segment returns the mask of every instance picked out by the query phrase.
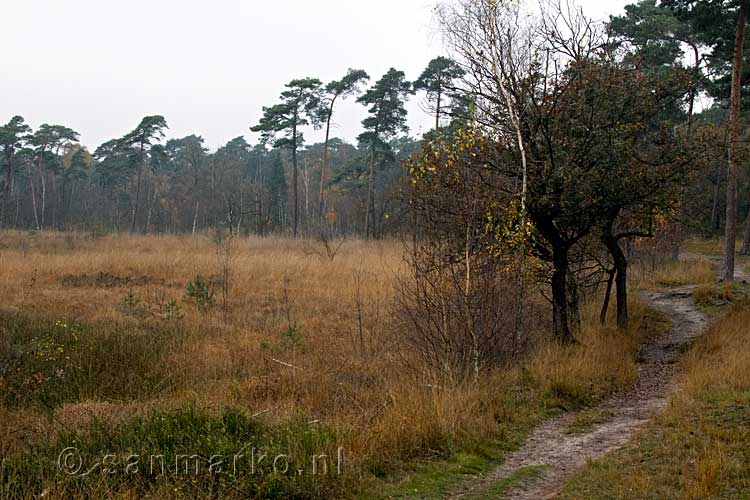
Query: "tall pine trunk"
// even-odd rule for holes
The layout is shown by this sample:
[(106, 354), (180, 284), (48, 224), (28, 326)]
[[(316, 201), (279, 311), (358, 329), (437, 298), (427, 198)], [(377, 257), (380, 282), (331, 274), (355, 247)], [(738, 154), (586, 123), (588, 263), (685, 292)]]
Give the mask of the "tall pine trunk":
[[(688, 98), (688, 130), (691, 131), (694, 119), (694, 111), (696, 95), (696, 89), (695, 85), (691, 85)], [(689, 44), (693, 51), (695, 64), (694, 69), (696, 76), (700, 73), (700, 63), (701, 61), (698, 47), (694, 42)]]
[(371, 208), (373, 204), (374, 173), (375, 167), (375, 146), (373, 142), (371, 150), (370, 167), (368, 179), (368, 187), (366, 200), (364, 232), (365, 239), (369, 239), (370, 222), (371, 214)]
[(330, 132), (331, 123), (334, 105), (336, 97), (333, 97), (329, 107), (326, 125), (326, 130), (322, 163), (321, 167), (319, 205), (318, 217), (322, 220), (325, 208), (325, 184), (327, 171), (329, 150)]
[(292, 159), (293, 177), (293, 235), (295, 239), (298, 234), (298, 182), (297, 159), (297, 133), (296, 122), (293, 129)]
[(42, 169), (40, 167), (40, 172), (41, 198), (40, 225), (38, 230), (43, 231), (45, 227), (46, 200), (46, 180), (45, 175)]
[(437, 95), (436, 103), (435, 126), (435, 131), (438, 132), (440, 128), (440, 124), (441, 104), (442, 96), (441, 92), (438, 92)]
[(730, 129), (730, 142), (728, 152), (728, 164), (725, 242), (723, 276), (726, 281), (733, 281), (735, 265), (735, 249), (737, 234), (738, 162), (738, 147), (740, 129), (741, 97), (741, 84), (743, 57), (744, 35), (746, 20), (746, 6), (744, 0), (741, 5), (737, 23), (735, 40), (732, 75), (729, 125)]
[(136, 190), (134, 203), (132, 211), (131, 222), (131, 233), (135, 233), (136, 227), (137, 218), (137, 214), (139, 209), (140, 191), (141, 187), (141, 181), (142, 167), (139, 166), (136, 185)]
[(38, 213), (37, 207), (35, 187), (34, 183), (33, 176), (30, 176), (29, 179), (31, 199), (32, 199), (32, 205), (35, 224), (36, 229), (39, 231), (41, 230)]
[(750, 255), (750, 208), (749, 206), (747, 216), (745, 222), (743, 241), (743, 244), (741, 252), (742, 255)]
[(721, 228), (720, 211), (720, 200), (721, 190), (722, 174), (724, 169), (722, 165), (717, 168), (716, 181), (714, 188), (712, 208), (711, 218), (712, 232), (717, 231)]

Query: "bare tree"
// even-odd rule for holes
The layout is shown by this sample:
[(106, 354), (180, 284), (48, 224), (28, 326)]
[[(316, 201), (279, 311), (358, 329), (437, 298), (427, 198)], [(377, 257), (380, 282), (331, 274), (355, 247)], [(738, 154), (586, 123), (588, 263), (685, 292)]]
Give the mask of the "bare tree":
[[(458, 0), (442, 4), (438, 10), (438, 17), (448, 45), (454, 51), (454, 58), (464, 68), (463, 92), (476, 108), (475, 119), (480, 127), (490, 130), (498, 147), (508, 149), (514, 156), (513, 160), (503, 162), (503, 173), (513, 180), (520, 207), (521, 225), (526, 224), (529, 183), (529, 139), (536, 135), (537, 169), (549, 159), (555, 169), (553, 152), (543, 153), (545, 140), (550, 147), (554, 140), (548, 128), (559, 114), (554, 97), (566, 92), (564, 72), (572, 62), (587, 60), (605, 43), (603, 30), (570, 4), (552, 3), (543, 5), (535, 12), (528, 10), (522, 2), (499, 2), (492, 0)], [(537, 217), (537, 226), (553, 249), (546, 257), (553, 263), (552, 286), (555, 335), (563, 341), (573, 341), (569, 323), (576, 315), (575, 310), (569, 315), (568, 303), (570, 274), (568, 265), (570, 250), (590, 229), (582, 228), (570, 232), (560, 231), (549, 212)], [(541, 191), (547, 190), (547, 186), (540, 186)]]

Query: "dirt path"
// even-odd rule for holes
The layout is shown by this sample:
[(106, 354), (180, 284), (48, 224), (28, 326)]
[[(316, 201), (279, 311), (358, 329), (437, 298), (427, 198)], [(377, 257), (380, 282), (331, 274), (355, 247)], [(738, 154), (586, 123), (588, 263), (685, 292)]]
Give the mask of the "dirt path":
[[(673, 324), (669, 332), (652, 343), (644, 346), (639, 353), (639, 376), (635, 387), (628, 392), (616, 396), (599, 406), (603, 414), (609, 416), (607, 420), (580, 434), (572, 434), (567, 431), (580, 412), (570, 413), (543, 423), (533, 431), (522, 448), (508, 456), (501, 466), (449, 497), (455, 499), (479, 496), (484, 489), (505, 480), (526, 467), (544, 466), (543, 472), (535, 479), (522, 482), (506, 493), (504, 498), (536, 500), (554, 498), (566, 481), (587, 462), (625, 445), (636, 432), (666, 405), (677, 369), (676, 363), (684, 349), (707, 328), (707, 317), (696, 308), (692, 296), (693, 286), (671, 288), (667, 291), (646, 293), (644, 297), (651, 305), (670, 316)], [(745, 273), (738, 273), (740, 279), (749, 279)]]

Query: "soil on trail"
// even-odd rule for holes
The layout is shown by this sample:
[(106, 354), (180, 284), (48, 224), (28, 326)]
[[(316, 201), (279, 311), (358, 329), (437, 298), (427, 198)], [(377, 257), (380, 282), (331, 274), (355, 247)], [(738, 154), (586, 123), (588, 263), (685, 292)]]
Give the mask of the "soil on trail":
[[(536, 478), (520, 482), (505, 493), (504, 498), (536, 500), (554, 498), (568, 479), (589, 461), (621, 447), (658, 412), (665, 407), (672, 388), (680, 355), (695, 338), (703, 334), (707, 326), (707, 317), (697, 309), (692, 297), (693, 286), (682, 286), (659, 292), (644, 293), (644, 297), (652, 306), (668, 315), (672, 321), (672, 327), (668, 333), (641, 348), (639, 355), (638, 379), (634, 388), (627, 392), (615, 396), (597, 407), (607, 419), (576, 435), (570, 432), (570, 426), (581, 412), (573, 412), (543, 423), (532, 432), (522, 448), (508, 456), (502, 465), (490, 473), (466, 483), (463, 487), (448, 498), (464, 498), (480, 496), (484, 489), (509, 478), (515, 473), (528, 467), (544, 467)], [(748, 279), (744, 273), (739, 279)]]

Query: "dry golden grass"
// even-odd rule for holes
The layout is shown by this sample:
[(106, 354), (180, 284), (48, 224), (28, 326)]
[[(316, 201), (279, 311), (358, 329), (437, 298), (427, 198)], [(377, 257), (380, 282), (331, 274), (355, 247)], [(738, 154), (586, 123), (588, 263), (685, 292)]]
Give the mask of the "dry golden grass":
[(610, 324), (605, 327), (600, 326), (596, 320), (598, 312), (597, 304), (589, 304), (584, 309), (585, 319), (579, 341), (581, 345), (565, 346), (554, 344), (547, 345), (530, 361), (530, 371), (535, 380), (538, 380), (544, 391), (570, 401), (577, 401), (584, 403), (608, 394), (614, 389), (625, 388), (637, 379), (637, 369), (635, 358), (639, 345), (652, 336), (664, 333), (669, 330), (671, 324), (668, 318), (661, 313), (644, 307), (642, 303), (633, 300), (628, 333), (620, 331)]
[[(705, 239), (701, 238), (688, 239), (683, 244), (681, 250), (688, 253), (712, 256), (722, 256), (724, 249), (724, 240), (720, 238)], [(741, 246), (741, 240), (737, 243)]]
[[(231, 286), (226, 311), (217, 293), (218, 305), (205, 312), (183, 300), (186, 284), (200, 274), (216, 284), (224, 269), (220, 250), (210, 236), (144, 236), (6, 232), (0, 233), (0, 294), (6, 317), (32, 318), (20, 328), (47, 328), (58, 319), (66, 325), (81, 324), (90, 350), (78, 353), (86, 363), (101, 363), (99, 380), (115, 378), (128, 388), (100, 387), (91, 376), (52, 398), (55, 403), (45, 410), (23, 405), (0, 408), (5, 428), (0, 449), (5, 453), (23, 452), (61, 429), (87, 429), (95, 419), (116, 425), (157, 410), (176, 409), (188, 404), (217, 413), (226, 408), (248, 408), (270, 426), (281, 426), (299, 416), (333, 431), (337, 444), (345, 447), (360, 487), (369, 483), (367, 470), (394, 472), (406, 462), (445, 457), (456, 451), (483, 453), (490, 442), (506, 448), (555, 407), (565, 408), (588, 403), (630, 384), (635, 378), (634, 352), (644, 335), (664, 327), (641, 305), (634, 305), (631, 335), (596, 326), (596, 307), (587, 307), (580, 346), (543, 346), (527, 367), (485, 373), (480, 385), (435, 386), (406, 375), (401, 366), (390, 309), (398, 276), (403, 267), (401, 243), (347, 241), (333, 261), (323, 257), (320, 243), (279, 238), (235, 238), (231, 244)], [(164, 316), (165, 307), (172, 300), (179, 305), (181, 318)], [(357, 310), (356, 276), (360, 276), (361, 319)]]
[(710, 260), (704, 257), (696, 256), (697, 257), (684, 260), (664, 262), (655, 266), (644, 264), (636, 266), (631, 276), (633, 285), (638, 287), (647, 289), (668, 286), (693, 285), (711, 284), (717, 281), (717, 272), (716, 265)]
[(683, 396), (695, 398), (702, 392), (707, 390), (750, 391), (750, 370), (747, 363), (750, 358), (750, 310), (747, 303), (735, 306), (735, 310), (719, 321), (696, 347), (687, 354), (684, 363), (684, 374), (681, 386)]

